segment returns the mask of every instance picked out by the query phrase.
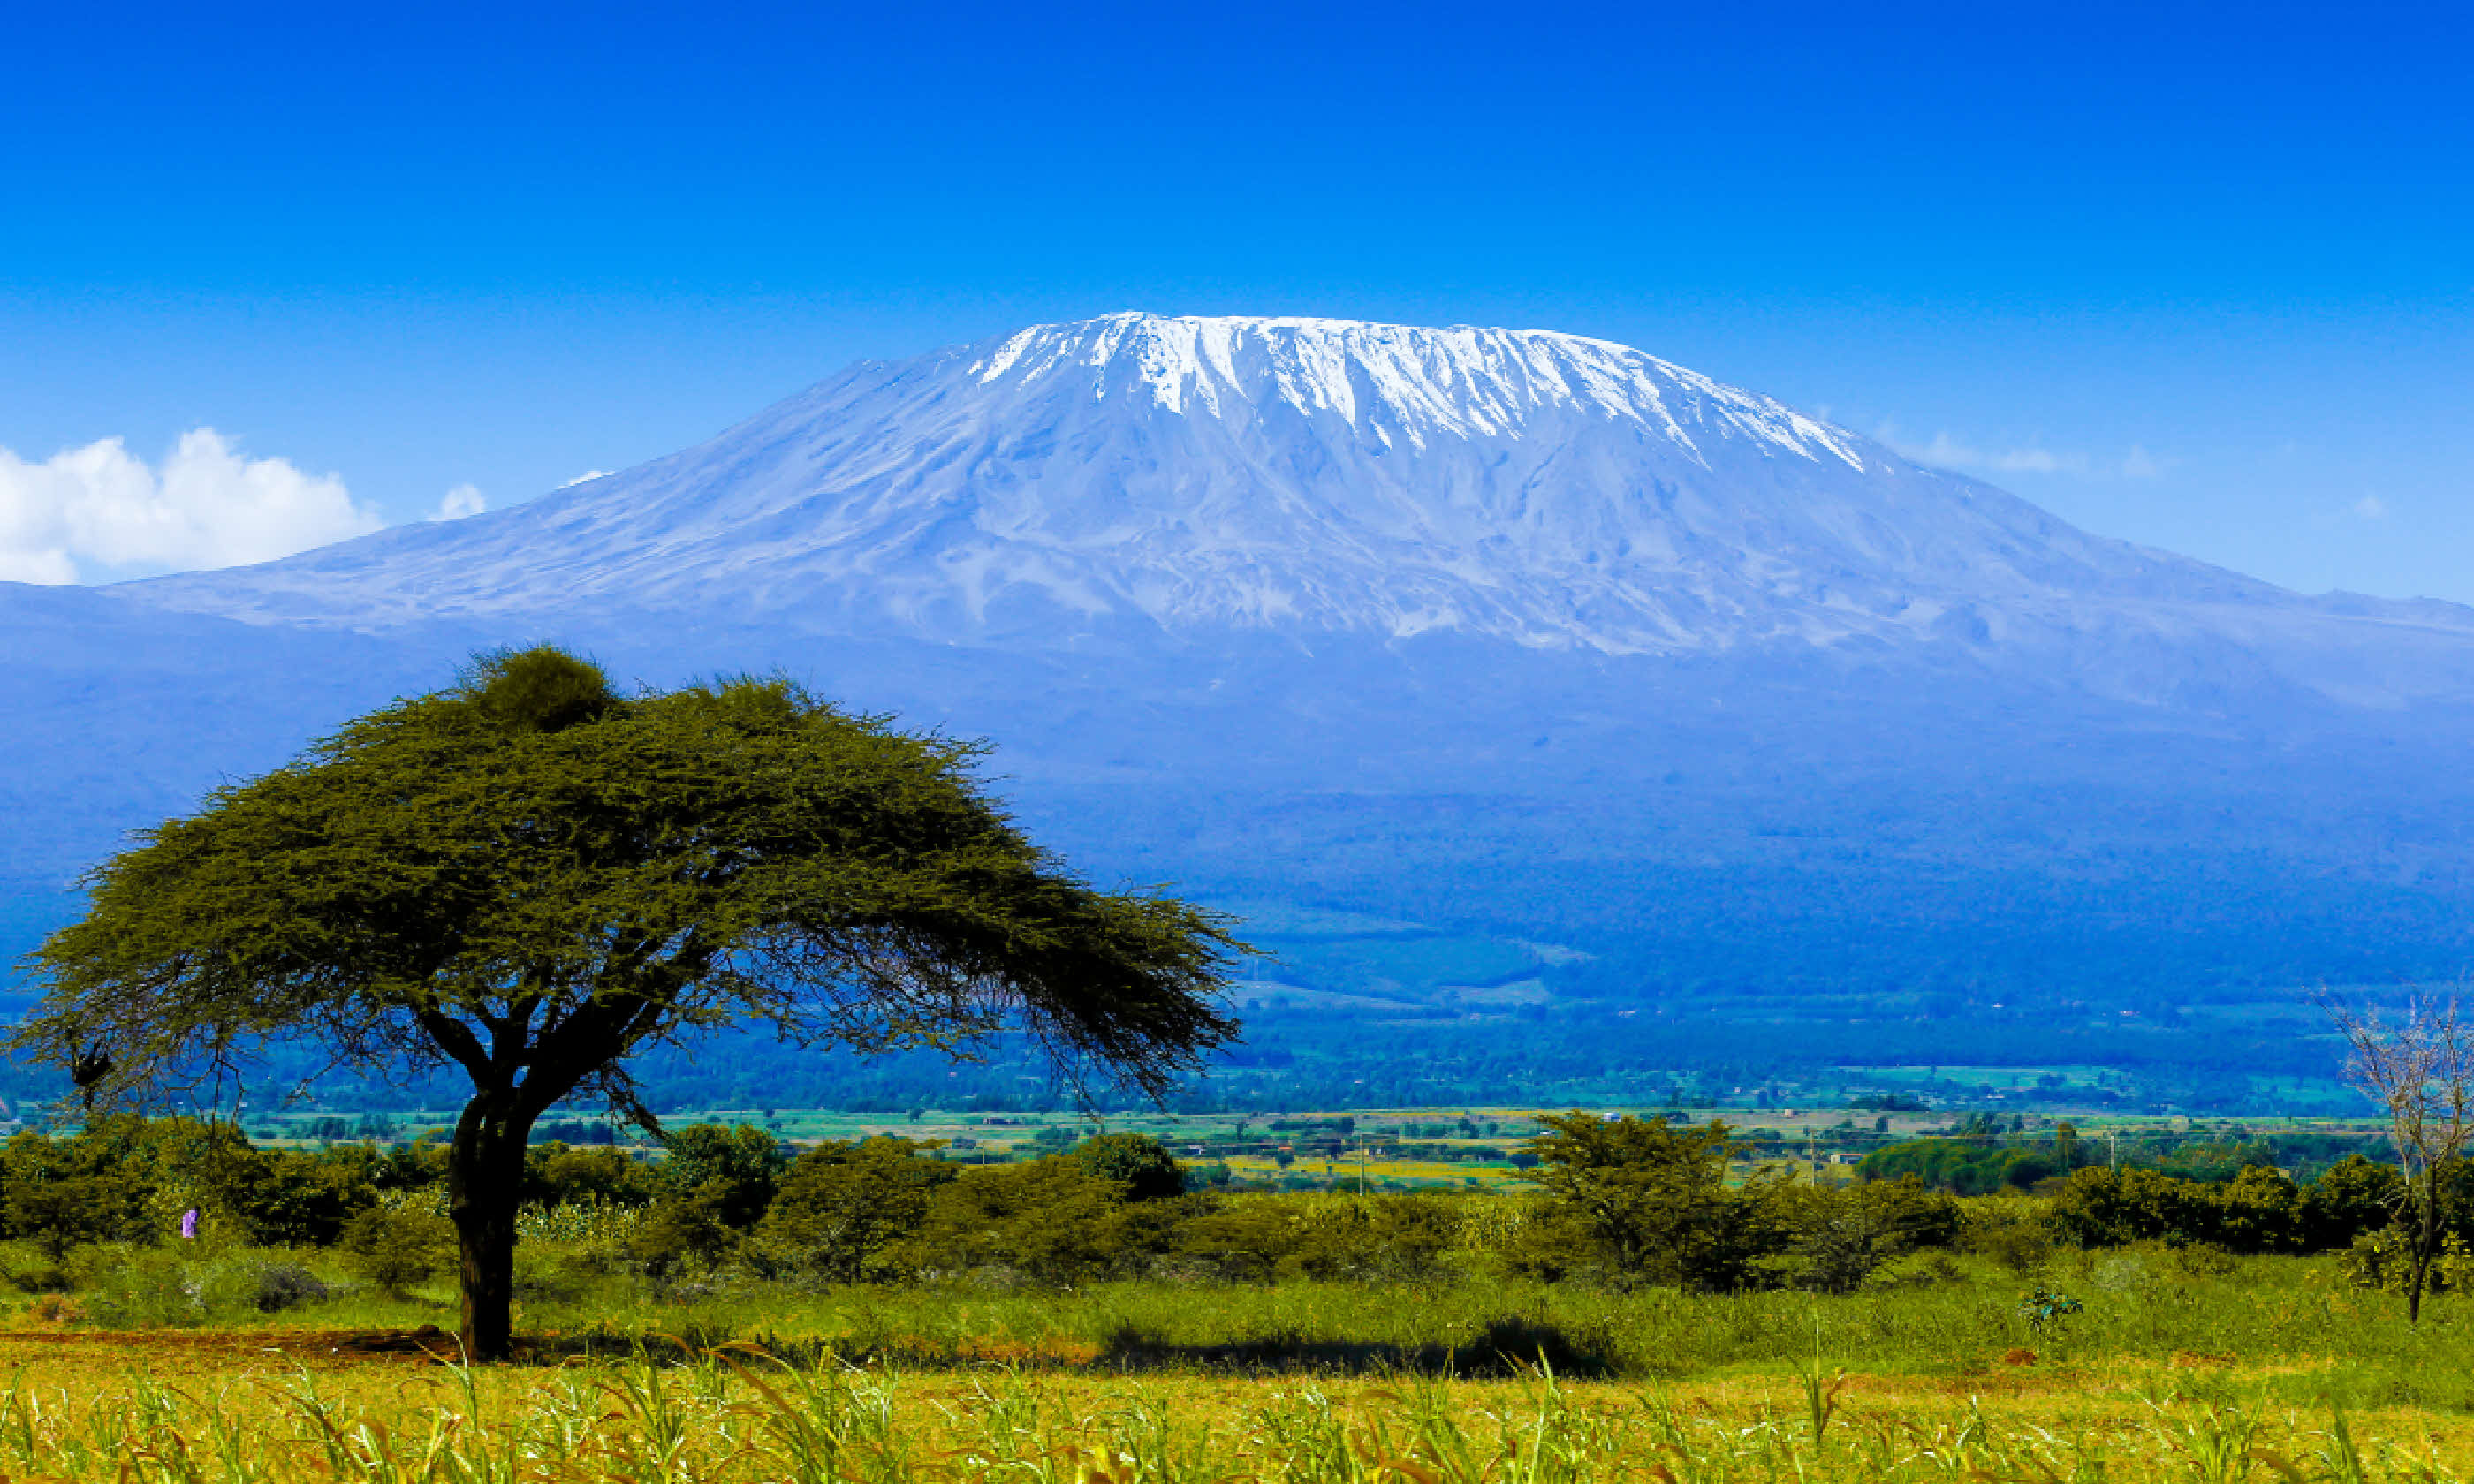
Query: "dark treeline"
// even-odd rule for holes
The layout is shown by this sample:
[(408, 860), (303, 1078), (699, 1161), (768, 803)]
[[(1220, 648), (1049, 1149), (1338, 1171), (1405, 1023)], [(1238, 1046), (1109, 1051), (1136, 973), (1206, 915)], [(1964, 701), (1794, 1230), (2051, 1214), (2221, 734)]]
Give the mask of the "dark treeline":
[(2254, 1167), (2268, 1167), (2308, 1182), (2344, 1159), (2369, 1157), (2388, 1146), (2385, 1135), (2279, 1131), (2255, 1137), (2238, 1127), (2213, 1139), (2150, 1130), (2108, 1138), (2082, 1138), (2066, 1120), (2048, 1136), (2025, 1137), (1998, 1132), (1992, 1119), (1980, 1115), (1951, 1135), (1892, 1142), (1867, 1153), (1856, 1166), (1860, 1179), (1915, 1178), (1928, 1187), (1972, 1197), (2007, 1189), (2050, 1193), (2072, 1171), (2097, 1164), (2149, 1171), (2199, 1183), (2229, 1183)]

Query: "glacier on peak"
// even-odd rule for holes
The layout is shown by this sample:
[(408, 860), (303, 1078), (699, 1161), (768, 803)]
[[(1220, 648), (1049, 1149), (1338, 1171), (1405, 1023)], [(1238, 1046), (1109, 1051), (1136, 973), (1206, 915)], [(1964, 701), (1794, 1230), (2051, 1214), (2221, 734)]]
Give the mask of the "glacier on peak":
[(1127, 312), (1076, 323), (1032, 326), (1017, 332), (971, 367), (984, 385), (1010, 376), (1028, 381), (1076, 369), (1091, 370), (1094, 398), (1107, 395), (1109, 367), (1128, 363), (1160, 406), (1181, 413), (1190, 398), (1220, 416), (1224, 395), (1245, 403), (1266, 390), (1300, 413), (1332, 412), (1354, 426), (1399, 430), (1416, 443), (1437, 434), (1472, 438), (1516, 434), (1537, 408), (1575, 406), (1655, 424), (1682, 445), (1699, 451), (1676, 408), (1696, 421), (1720, 420), (1734, 432), (1811, 459), (1827, 452), (1859, 470), (1865, 467), (1852, 437), (1769, 398), (1734, 388), (1616, 343), (1552, 331), (1414, 326), (1322, 319), (1246, 317), (1171, 317)]

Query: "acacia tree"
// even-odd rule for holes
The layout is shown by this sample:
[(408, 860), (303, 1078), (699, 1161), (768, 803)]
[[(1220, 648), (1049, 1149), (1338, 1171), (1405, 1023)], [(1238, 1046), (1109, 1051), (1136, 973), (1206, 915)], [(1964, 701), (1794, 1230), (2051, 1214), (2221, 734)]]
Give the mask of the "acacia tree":
[(46, 996), (11, 1045), (71, 1071), (91, 1102), (133, 1102), (230, 1073), (271, 1039), (317, 1043), (341, 1065), (390, 1078), (452, 1065), (473, 1084), (449, 1148), (449, 1207), (462, 1249), (462, 1342), (476, 1359), (507, 1355), (519, 1182), (530, 1127), (570, 1095), (602, 1095), (650, 1127), (626, 1061), (643, 1047), (751, 1023), (799, 1043), (866, 1052), (930, 1046), (957, 1056), (1013, 1018), (1074, 1078), (1098, 1067), (1155, 1095), (1236, 1029), (1213, 1003), (1240, 945), (1221, 919), (1165, 896), (1095, 891), (1024, 836), (974, 780), (981, 745), (897, 732), (885, 718), (848, 715), (778, 680), (743, 680), (622, 696), (592, 663), (551, 647), (482, 657), (452, 688), (375, 710), (268, 776), (218, 791), (198, 815), (158, 825), (91, 874), (88, 915), (51, 937), (28, 961)]
[(2416, 1324), (2433, 1264), (2443, 1249), (2449, 1212), (2445, 1175), (2450, 1165), (2462, 1161), (2474, 1138), (2474, 1028), (2462, 1020), (2456, 993), (2438, 1000), (2412, 998), (2401, 1020), (2388, 1021), (2375, 1008), (2357, 1009), (2330, 995), (2319, 996), (2321, 1005), (2348, 1044), (2346, 1077), (2384, 1112), (2403, 1176), (2393, 1190), (2393, 1215), (2406, 1251), (2409, 1322)]

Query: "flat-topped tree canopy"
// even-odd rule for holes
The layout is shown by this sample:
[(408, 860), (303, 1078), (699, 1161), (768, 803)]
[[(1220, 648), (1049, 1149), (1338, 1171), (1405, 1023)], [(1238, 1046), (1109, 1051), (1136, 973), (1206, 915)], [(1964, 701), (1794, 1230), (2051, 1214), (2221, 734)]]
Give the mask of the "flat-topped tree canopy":
[(1094, 1067), (1156, 1094), (1237, 1029), (1213, 1001), (1241, 945), (1224, 919), (1163, 895), (1097, 891), (1023, 835), (973, 777), (984, 745), (896, 730), (886, 718), (845, 714), (782, 679), (743, 679), (624, 695), (591, 662), (550, 647), (482, 656), (454, 686), (359, 717), (285, 767), (213, 794), (200, 814), (159, 825), (90, 874), (91, 908), (30, 960), (47, 993), (13, 1047), (71, 1070), (92, 1100), (133, 1101), (225, 1068), (268, 1037), (308, 1038), (345, 1064), (378, 1070), (460, 1065), (476, 1089), (454, 1136), (449, 1204), (465, 1245), (466, 1343), (477, 1356), (505, 1352), (517, 1181), (527, 1132), (543, 1111), (582, 1089), (642, 1111), (625, 1061), (638, 1048), (724, 1026), (764, 1023), (788, 1040), (863, 1052), (930, 1046), (958, 1054), (1015, 1016), (1071, 1075)]

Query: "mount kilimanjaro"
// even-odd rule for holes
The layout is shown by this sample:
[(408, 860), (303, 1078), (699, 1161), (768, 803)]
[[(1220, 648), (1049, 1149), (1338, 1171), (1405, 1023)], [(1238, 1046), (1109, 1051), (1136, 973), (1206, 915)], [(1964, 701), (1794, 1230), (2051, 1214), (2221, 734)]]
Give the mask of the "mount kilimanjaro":
[(14, 948), (74, 908), (63, 883), (117, 838), (392, 693), (437, 686), (475, 646), (557, 637), (650, 682), (721, 668), (783, 669), (855, 706), (989, 737), (1019, 810), (1096, 874), (1170, 880), (1244, 912), (1279, 959), (1247, 993), (1268, 1013), (1317, 1008), (1361, 1026), (1661, 1023), (1670, 1035), (1624, 1053), (1651, 1063), (1705, 1026), (1762, 1025), (1776, 1054), (1863, 1060), (1873, 1025), (1905, 1024), (1914, 1061), (2012, 1053), (2031, 1024), (2091, 1055), (2201, 1055), (2195, 1016), (2243, 1017), (2291, 985), (2454, 974), (2474, 945), (2474, 887), (2460, 864), (2474, 804), (2455, 759), (2474, 731), (2474, 611), (2446, 604), (2296, 594), (2205, 563), (2082, 532), (1995, 487), (1914, 464), (1874, 442), (1621, 345), (1548, 332), (1119, 314), (848, 370), (694, 448), (471, 520), (402, 527), (272, 563), (81, 590), (0, 586), (1, 682), (16, 737), (0, 780), (20, 827), (3, 859)]

